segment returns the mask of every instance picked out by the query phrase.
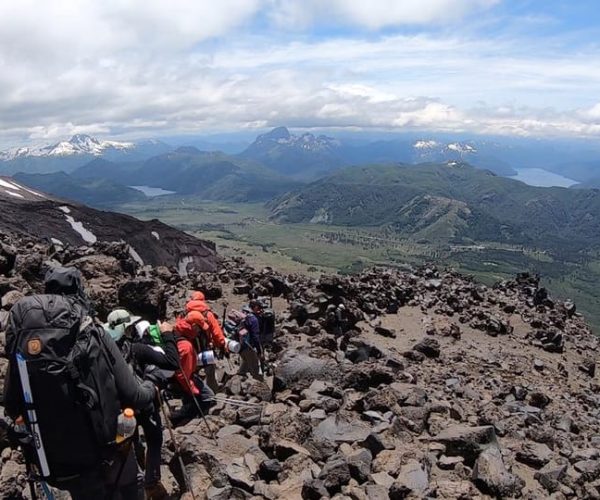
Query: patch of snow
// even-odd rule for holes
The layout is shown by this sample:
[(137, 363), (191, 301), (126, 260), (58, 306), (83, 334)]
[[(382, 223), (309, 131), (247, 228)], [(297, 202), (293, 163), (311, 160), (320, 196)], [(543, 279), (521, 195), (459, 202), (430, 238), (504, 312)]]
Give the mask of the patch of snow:
[(61, 240), (52, 237), (51, 240), (53, 244), (61, 246), (64, 246), (63, 242)]
[(194, 259), (190, 256), (186, 256), (186, 257), (181, 258), (178, 263), (177, 269), (180, 276), (185, 277), (188, 275), (188, 270), (187, 268), (189, 264), (193, 263)]
[(2, 179), (0, 179), (0, 186), (10, 189), (19, 191), (20, 189), (18, 186), (12, 183), (6, 181)]
[(62, 211), (62, 212), (66, 214), (70, 214), (71, 212), (71, 210), (66, 206), (59, 206), (58, 209)]
[[(97, 242), (97, 237), (90, 231), (85, 228), (82, 223), (73, 219), (73, 217), (69, 215), (65, 215), (67, 222), (71, 225), (72, 229), (76, 231), (82, 238), (86, 243), (93, 244)], [(62, 206), (58, 208), (63, 208)]]
[(437, 142), (433, 140), (418, 140), (413, 146), (414, 148), (419, 149), (429, 149), (438, 146)]
[(455, 143), (451, 143), (447, 145), (447, 149), (461, 153), (471, 153), (476, 151), (474, 147), (468, 144)]
[(144, 266), (144, 262), (143, 260), (137, 252), (132, 246), (129, 246), (129, 253), (131, 256), (140, 266)]
[(152, 231), (151, 233), (154, 238), (159, 241), (160, 241), (160, 236), (156, 231)]
[(24, 197), (24, 196), (18, 193), (16, 193), (12, 191), (5, 190), (6, 193), (14, 197), (20, 198), (23, 199)]
[(45, 196), (37, 192), (23, 186), (20, 186), (22, 189), (38, 197), (42, 198), (47, 199)]

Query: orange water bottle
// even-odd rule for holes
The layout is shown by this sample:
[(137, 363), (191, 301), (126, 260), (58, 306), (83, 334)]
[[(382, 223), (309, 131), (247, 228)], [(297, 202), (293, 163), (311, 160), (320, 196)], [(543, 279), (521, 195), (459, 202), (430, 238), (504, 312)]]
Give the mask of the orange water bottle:
[(134, 412), (131, 408), (125, 408), (118, 418), (116, 442), (120, 443), (133, 436), (135, 432), (136, 426), (136, 420)]

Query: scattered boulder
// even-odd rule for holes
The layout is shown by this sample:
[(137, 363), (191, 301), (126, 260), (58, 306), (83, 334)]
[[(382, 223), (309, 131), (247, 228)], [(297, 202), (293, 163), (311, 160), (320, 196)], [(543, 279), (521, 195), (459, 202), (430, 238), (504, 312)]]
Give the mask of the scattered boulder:
[(475, 461), (483, 449), (496, 442), (496, 436), (494, 427), (490, 426), (470, 427), (462, 425), (453, 425), (442, 431), (432, 439), (445, 445), (446, 454), (449, 456), (459, 456), (463, 457), (468, 465), (472, 465)]
[(497, 446), (493, 445), (486, 448), (479, 456), (473, 468), (473, 480), (477, 487), (484, 493), (490, 494), (501, 498), (514, 496), (518, 496), (525, 483), (522, 479), (512, 474), (507, 470), (503, 461), (500, 449)]
[(421, 353), (430, 358), (438, 358), (440, 355), (440, 344), (436, 339), (432, 338), (425, 338), (413, 347), (413, 350)]

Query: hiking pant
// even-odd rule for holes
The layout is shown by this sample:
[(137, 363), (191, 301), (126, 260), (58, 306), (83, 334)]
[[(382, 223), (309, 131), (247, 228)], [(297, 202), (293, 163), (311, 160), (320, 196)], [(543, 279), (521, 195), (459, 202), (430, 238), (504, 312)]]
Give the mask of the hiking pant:
[(219, 392), (220, 388), (216, 378), (216, 365), (208, 365), (204, 366), (205, 378), (205, 382), (211, 390), (215, 393)]
[(214, 399), (215, 393), (208, 385), (201, 380), (199, 376), (195, 375), (194, 380), (196, 385), (200, 391), (199, 395), (195, 396), (196, 401), (198, 401), (200, 407), (203, 413), (207, 415), (210, 409), (215, 403)]
[(252, 376), (252, 377), (258, 380), (263, 380), (263, 376), (260, 370), (260, 360), (256, 351), (252, 347), (245, 346), (240, 353), (241, 363), (240, 368), (238, 374), (243, 375), (249, 372)]
[(145, 467), (144, 482), (145, 486), (151, 486), (157, 483), (161, 478), (161, 450), (163, 442), (163, 432), (161, 418), (160, 414), (161, 408), (157, 406), (152, 413), (143, 413), (139, 415), (138, 420), (144, 432), (146, 444), (145, 461), (144, 459)]
[[(59, 488), (68, 491), (71, 496), (72, 500), (135, 500), (144, 494), (139, 487), (137, 479), (137, 466), (133, 446), (131, 446), (126, 456), (117, 456), (109, 466), (100, 466), (74, 479), (64, 483)], [(118, 485), (114, 485), (118, 480)]]

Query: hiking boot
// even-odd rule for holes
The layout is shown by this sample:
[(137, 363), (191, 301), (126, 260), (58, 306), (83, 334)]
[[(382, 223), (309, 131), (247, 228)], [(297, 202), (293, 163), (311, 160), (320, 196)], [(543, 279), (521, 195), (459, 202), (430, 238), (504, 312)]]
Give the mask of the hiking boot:
[(166, 489), (162, 483), (159, 481), (151, 485), (145, 487), (146, 500), (166, 500), (169, 496)]
[(171, 412), (171, 420), (174, 426), (182, 425), (195, 418), (198, 416), (198, 411), (194, 402), (190, 398), (184, 402), (180, 409), (175, 411)]

